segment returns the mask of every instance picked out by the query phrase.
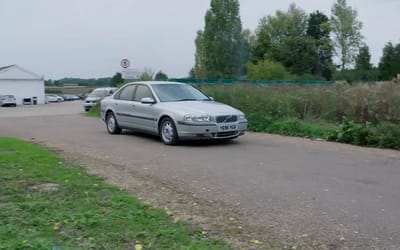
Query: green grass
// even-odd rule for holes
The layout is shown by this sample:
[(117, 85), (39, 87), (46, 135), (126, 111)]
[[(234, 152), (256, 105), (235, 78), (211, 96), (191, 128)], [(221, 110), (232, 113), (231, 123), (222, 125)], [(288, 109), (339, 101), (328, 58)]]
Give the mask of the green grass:
[[(155, 209), (134, 199), (127, 193), (111, 185), (105, 184), (103, 180), (86, 174), (81, 168), (65, 164), (61, 158), (48, 150), (19, 140), (8, 138), (0, 138), (0, 249), (134, 249), (134, 245), (142, 245), (144, 249), (230, 249), (227, 245), (222, 242), (206, 238), (200, 231), (170, 217), (163, 211)], [(46, 191), (36, 187), (45, 183), (59, 184), (58, 190), (52, 191)]]
[(100, 109), (99, 105), (96, 105), (90, 109), (86, 114), (87, 116), (92, 117), (100, 117)]

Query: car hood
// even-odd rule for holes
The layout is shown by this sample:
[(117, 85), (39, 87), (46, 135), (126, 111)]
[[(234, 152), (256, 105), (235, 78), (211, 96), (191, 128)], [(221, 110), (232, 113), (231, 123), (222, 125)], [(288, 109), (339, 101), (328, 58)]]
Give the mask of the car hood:
[(229, 114), (236, 113), (242, 113), (242, 112), (228, 105), (221, 103), (213, 101), (182, 101), (180, 102), (165, 102), (161, 103), (162, 109), (172, 111), (176, 113), (187, 114), (198, 114), (203, 113), (213, 115)]
[(88, 97), (84, 100), (89, 101), (97, 101), (101, 99), (101, 97)]

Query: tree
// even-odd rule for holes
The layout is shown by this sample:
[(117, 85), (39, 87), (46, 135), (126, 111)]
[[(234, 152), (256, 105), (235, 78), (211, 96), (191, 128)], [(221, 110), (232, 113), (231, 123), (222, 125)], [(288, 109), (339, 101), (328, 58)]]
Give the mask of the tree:
[(372, 69), (372, 64), (370, 63), (371, 59), (371, 55), (369, 51), (369, 47), (366, 45), (365, 45), (360, 48), (359, 53), (356, 58), (355, 63), (356, 61), (355, 69), (358, 70), (365, 70), (367, 71)]
[(395, 77), (400, 73), (400, 43), (395, 46), (390, 42), (384, 47), (383, 51), (383, 55), (381, 59), (379, 64), (380, 78), (383, 80), (390, 80)]
[(332, 58), (333, 52), (333, 48), (332, 43), (330, 37), (331, 27), (330, 29), (329, 19), (326, 15), (318, 11), (310, 14), (309, 17), (307, 31), (307, 36), (308, 36), (314, 39), (314, 47), (315, 45), (314, 54), (314, 59), (312, 65), (311, 73), (315, 75), (322, 76), (326, 79), (331, 79), (332, 75), (333, 67)]
[(287, 12), (279, 11), (278, 10), (274, 16), (263, 17), (260, 21), (256, 31), (257, 38), (253, 52), (252, 63), (261, 60), (270, 60), (282, 63), (289, 71), (295, 74), (300, 74), (311, 73), (311, 67), (314, 57), (315, 45), (313, 39), (306, 35), (307, 29), (308, 17), (305, 11), (292, 4), (289, 8)]
[(147, 81), (153, 80), (154, 73), (151, 68), (145, 68), (143, 72), (142, 72), (140, 76), (140, 80)]
[(168, 76), (164, 73), (161, 71), (160, 71), (155, 75), (154, 79), (157, 81), (163, 81), (168, 80)]
[(194, 74), (196, 79), (203, 79), (206, 77), (205, 60), (204, 44), (203, 41), (204, 40), (203, 31), (199, 30), (196, 37), (195, 42), (196, 49), (195, 58)]
[[(256, 36), (255, 35), (251, 30), (247, 29), (246, 29), (242, 31), (243, 43), (243, 48), (242, 61), (244, 62), (248, 62), (252, 56), (251, 54), (255, 45), (256, 40)], [(245, 64), (243, 64), (243, 66), (241, 70), (241, 75), (244, 76), (246, 75), (247, 71), (247, 65)]]
[(111, 81), (111, 85), (112, 87), (116, 87), (123, 83), (124, 83), (124, 79), (122, 78), (122, 74), (119, 72), (118, 72), (112, 77)]
[(357, 80), (360, 80), (364, 82), (367, 81), (374, 81), (378, 80), (379, 73), (377, 68), (372, 66), (371, 61), (371, 56), (368, 45), (363, 45), (360, 49), (355, 61), (355, 72), (353, 72)]
[(362, 26), (362, 22), (358, 21), (357, 18), (358, 14), (356, 10), (347, 5), (346, 0), (337, 0), (332, 7), (331, 26), (334, 37), (334, 43), (335, 51), (336, 55), (340, 58), (340, 66), (342, 70), (348, 67), (353, 64), (363, 38), (361, 32)]
[(191, 68), (189, 72), (188, 77), (191, 79), (195, 79), (196, 77), (194, 68)]
[(205, 16), (205, 27), (202, 42), (204, 57), (204, 68), (208, 78), (235, 78), (239, 76), (241, 68), (244, 63), (242, 60), (243, 49), (242, 26), (239, 14), (239, 4), (238, 0), (211, 0), (211, 7), (207, 12)]

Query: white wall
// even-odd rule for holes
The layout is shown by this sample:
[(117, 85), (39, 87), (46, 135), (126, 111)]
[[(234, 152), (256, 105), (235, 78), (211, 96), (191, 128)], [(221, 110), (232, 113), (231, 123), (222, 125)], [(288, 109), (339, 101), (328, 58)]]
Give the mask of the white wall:
[(23, 98), (28, 98), (37, 97), (37, 104), (45, 104), (45, 97), (44, 80), (29, 80), (7, 79), (0, 79), (0, 94), (11, 94), (15, 96), (17, 100), (17, 105), (22, 105)]

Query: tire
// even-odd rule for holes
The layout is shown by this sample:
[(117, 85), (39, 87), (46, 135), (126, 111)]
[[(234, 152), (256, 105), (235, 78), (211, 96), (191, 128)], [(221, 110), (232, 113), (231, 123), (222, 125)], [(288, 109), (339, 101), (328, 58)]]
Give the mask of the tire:
[(161, 121), (159, 130), (160, 138), (163, 143), (167, 145), (175, 145), (177, 144), (179, 140), (177, 130), (173, 120), (167, 117), (168, 118), (165, 118)]
[(106, 124), (107, 130), (109, 134), (120, 134), (122, 130), (119, 126), (117, 121), (113, 113), (112, 112), (108, 112), (106, 118)]

